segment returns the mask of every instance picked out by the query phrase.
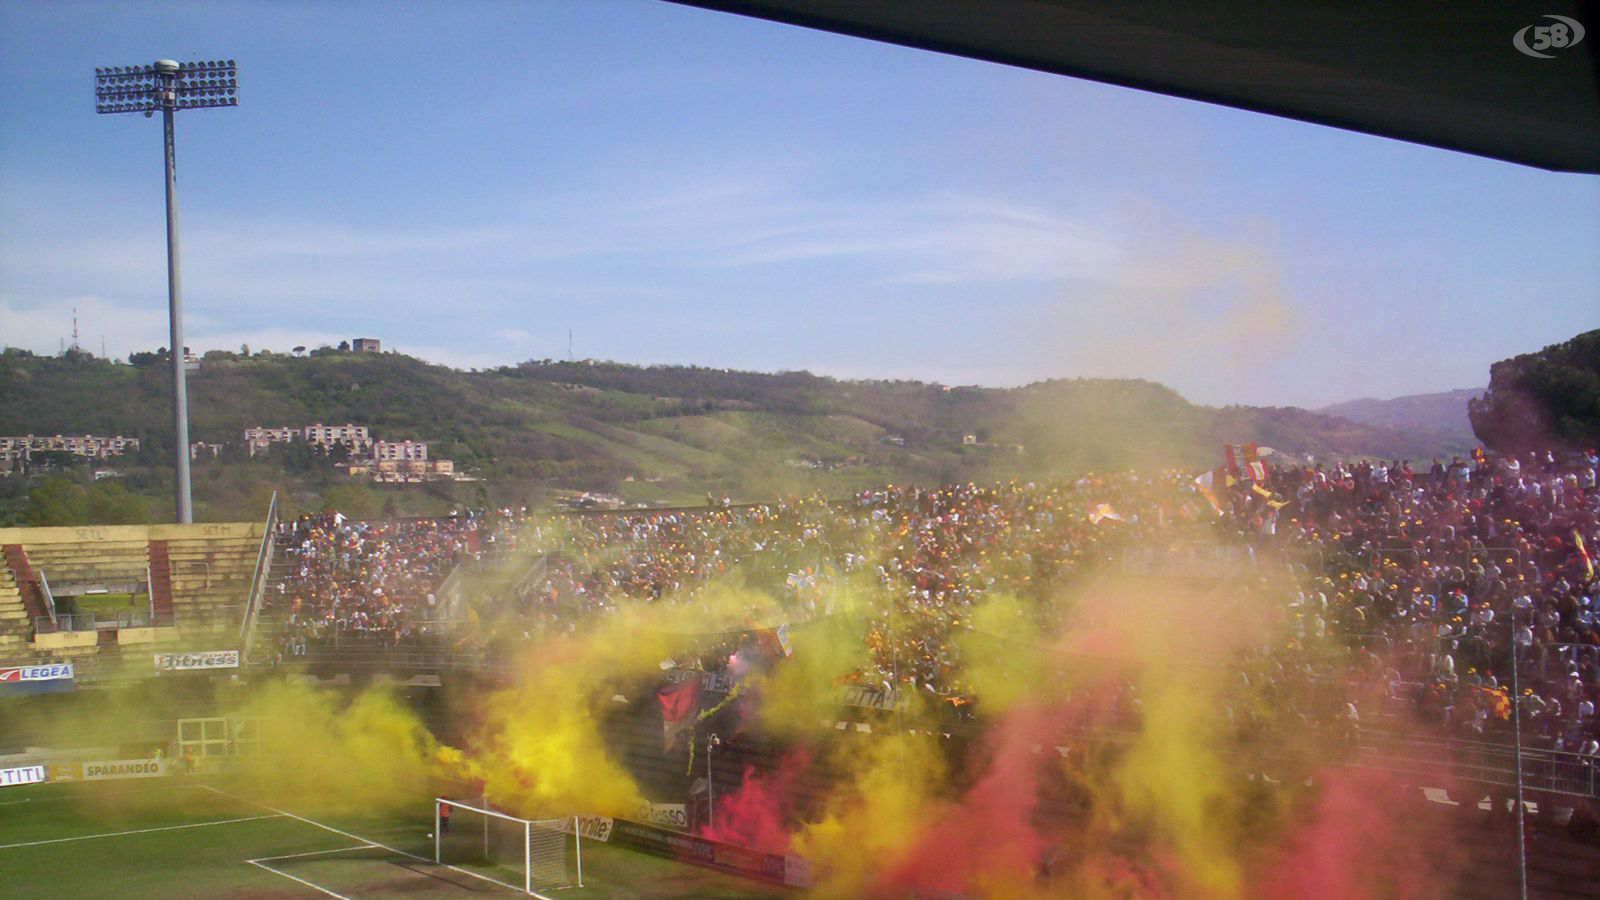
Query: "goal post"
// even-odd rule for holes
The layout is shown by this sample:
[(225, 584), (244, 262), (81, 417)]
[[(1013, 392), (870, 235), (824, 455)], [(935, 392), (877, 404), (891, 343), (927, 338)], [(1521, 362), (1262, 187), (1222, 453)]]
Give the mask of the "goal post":
[(531, 821), (494, 810), (437, 797), (434, 804), (434, 862), (533, 894), (539, 889), (582, 887), (581, 839), (576, 816)]

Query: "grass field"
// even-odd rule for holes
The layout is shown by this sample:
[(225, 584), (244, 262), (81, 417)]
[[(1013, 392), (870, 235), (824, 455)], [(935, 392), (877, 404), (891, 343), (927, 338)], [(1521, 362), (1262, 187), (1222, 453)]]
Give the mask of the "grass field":
[[(19, 897), (204, 897), (247, 898), (513, 895), (522, 893), (484, 878), (493, 870), (432, 864), (432, 812), (430, 798), (419, 797), (415, 816), (308, 816), (235, 795), (224, 778), (198, 777), (12, 787), (0, 792), (0, 895)], [(590, 840), (582, 846), (584, 886), (542, 892), (546, 896), (568, 900), (595, 898), (762, 898), (789, 892)]]

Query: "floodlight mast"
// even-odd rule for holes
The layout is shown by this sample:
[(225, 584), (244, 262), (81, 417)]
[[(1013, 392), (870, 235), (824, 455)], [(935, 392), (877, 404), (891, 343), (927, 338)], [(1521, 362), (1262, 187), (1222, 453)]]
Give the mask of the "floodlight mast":
[(184, 63), (163, 59), (144, 66), (102, 68), (96, 70), (96, 112), (103, 114), (142, 112), (148, 118), (159, 108), (163, 115), (170, 336), (169, 352), (174, 390), (173, 421), (175, 437), (176, 519), (181, 525), (193, 522), (185, 358), (182, 324), (174, 127), (173, 114), (178, 109), (237, 106), (237, 72), (234, 60)]

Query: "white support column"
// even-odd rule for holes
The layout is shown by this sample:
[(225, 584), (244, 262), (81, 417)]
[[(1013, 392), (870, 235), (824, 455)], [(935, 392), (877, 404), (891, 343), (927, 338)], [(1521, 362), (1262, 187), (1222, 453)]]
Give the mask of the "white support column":
[(523, 864), (525, 879), (525, 893), (532, 894), (531, 881), (531, 870), (532, 866), (531, 853), (531, 822), (524, 821), (523, 825), (524, 829), (524, 837)]
[(442, 803), (436, 798), (435, 805), (435, 828), (433, 833), (434, 837), (434, 860), (435, 864), (440, 864), (442, 859), (441, 855), (442, 841), (441, 817), (442, 807)]

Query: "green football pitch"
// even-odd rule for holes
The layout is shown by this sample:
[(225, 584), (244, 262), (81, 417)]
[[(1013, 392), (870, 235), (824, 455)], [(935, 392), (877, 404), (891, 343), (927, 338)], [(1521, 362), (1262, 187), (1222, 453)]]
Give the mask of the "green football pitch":
[[(470, 865), (444, 866), (432, 863), (432, 798), (418, 797), (415, 816), (312, 815), (235, 794), (225, 778), (194, 777), (12, 787), (0, 791), (0, 895), (15, 897), (160, 897), (167, 898), (430, 897), (522, 893), (485, 878), (516, 880), (520, 875)], [(583, 886), (540, 891), (553, 900), (587, 900), (591, 898), (762, 898), (794, 893), (593, 840), (581, 843)]]

